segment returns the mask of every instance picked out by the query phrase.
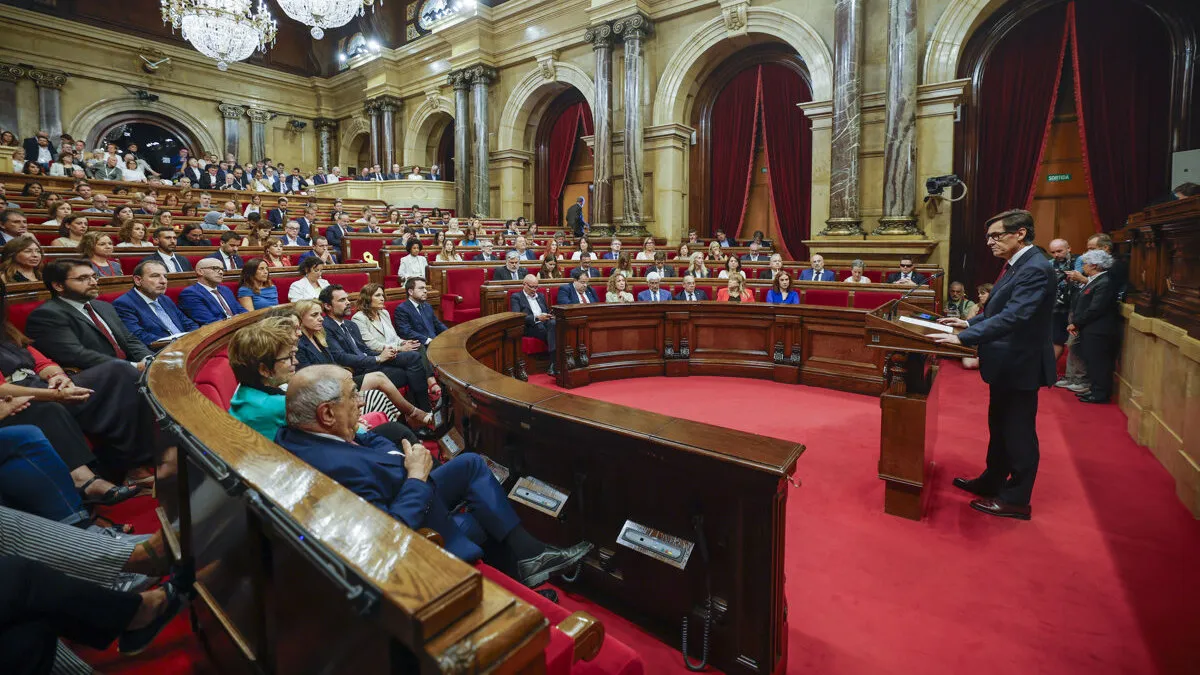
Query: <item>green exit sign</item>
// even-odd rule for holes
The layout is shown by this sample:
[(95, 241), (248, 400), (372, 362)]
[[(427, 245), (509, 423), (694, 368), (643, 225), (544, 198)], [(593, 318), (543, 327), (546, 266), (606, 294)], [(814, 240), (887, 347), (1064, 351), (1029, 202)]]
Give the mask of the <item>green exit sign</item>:
[(1072, 177), (1072, 174), (1063, 173), (1058, 174), (1048, 174), (1048, 182), (1059, 182), (1070, 181)]

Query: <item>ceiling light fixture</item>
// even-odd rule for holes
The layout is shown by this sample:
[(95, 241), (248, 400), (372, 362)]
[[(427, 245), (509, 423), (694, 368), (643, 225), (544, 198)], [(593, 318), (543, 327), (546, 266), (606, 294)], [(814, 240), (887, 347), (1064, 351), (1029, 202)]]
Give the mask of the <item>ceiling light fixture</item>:
[(284, 13), (299, 22), (312, 27), (310, 32), (313, 38), (319, 40), (323, 38), (326, 30), (343, 26), (356, 16), (361, 16), (368, 6), (374, 8), (374, 0), (277, 0)]
[(257, 6), (252, 9), (251, 0), (160, 0), (164, 23), (169, 23), (174, 30), (179, 30), (184, 38), (203, 54), (217, 60), (217, 69), (226, 72), (229, 63), (245, 60), (256, 50), (266, 51), (269, 45), (273, 45), (278, 26), (265, 7), (264, 0), (258, 0)]

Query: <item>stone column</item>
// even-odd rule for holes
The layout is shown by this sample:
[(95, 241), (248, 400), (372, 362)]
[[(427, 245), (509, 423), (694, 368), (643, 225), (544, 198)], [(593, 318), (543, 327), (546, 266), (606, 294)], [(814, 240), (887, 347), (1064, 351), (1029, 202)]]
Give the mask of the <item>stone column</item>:
[(613, 38), (612, 27), (607, 24), (601, 24), (585, 30), (584, 40), (592, 43), (595, 60), (595, 85), (593, 113), (594, 119), (594, 173), (592, 213), (591, 234), (595, 236), (611, 236), (613, 201), (612, 178), (613, 156), (612, 133), (612, 56)]
[(469, 122), (469, 98), (470, 78), (465, 71), (450, 72), (448, 79), (455, 91), (455, 151), (456, 215), (461, 218), (470, 217), (471, 213), (470, 186), (470, 160), (468, 151), (470, 127)]
[(624, 42), (624, 108), (625, 112), (624, 145), (624, 171), (623, 176), (624, 194), (622, 234), (633, 236), (645, 236), (647, 232), (642, 222), (644, 210), (644, 188), (643, 101), (642, 84), (644, 68), (643, 40), (652, 34), (652, 25), (647, 17), (639, 13), (614, 21), (613, 30)]
[(390, 172), (392, 164), (396, 162), (396, 141), (394, 132), (395, 124), (395, 114), (399, 109), (401, 104), (400, 100), (390, 96), (386, 96), (378, 98), (378, 105), (380, 112), (380, 124), (382, 132), (382, 141), (381, 162), (385, 174)]
[(251, 121), (251, 163), (256, 162), (267, 157), (266, 144), (266, 124), (273, 116), (270, 111), (254, 108), (250, 108), (245, 112)]
[(337, 121), (329, 118), (318, 118), (314, 120), (314, 128), (317, 132), (319, 144), (318, 148), (320, 165), (326, 168), (326, 172), (331, 171), (333, 165), (336, 164), (333, 146), (334, 137), (337, 126)]
[(830, 199), (830, 218), (826, 221), (827, 227), (819, 234), (837, 236), (862, 235), (860, 210), (859, 161), (861, 126), (860, 112), (862, 80), (861, 73), (862, 52), (863, 0), (835, 0), (835, 31), (833, 113), (833, 131), (831, 153)]
[(27, 75), (25, 68), (16, 65), (0, 63), (0, 129), (9, 130), (20, 140), (18, 116), (16, 82)]
[(873, 235), (921, 235), (917, 225), (916, 206), (916, 146), (915, 141), (917, 105), (917, 16), (916, 0), (889, 0), (889, 15), (885, 139), (883, 202), (883, 214)]
[(58, 137), (63, 133), (61, 109), (61, 90), (67, 79), (66, 72), (38, 69), (30, 69), (27, 74), (37, 85), (39, 100), (39, 129), (47, 131), (50, 135), (52, 145), (58, 146)]
[(471, 213), (486, 217), (491, 216), (490, 201), (488, 86), (497, 79), (497, 71), (489, 66), (478, 65), (469, 69), (472, 89), (471, 96), (472, 161), (471, 166)]
[(217, 106), (223, 117), (225, 148), (224, 153), (233, 155), (235, 159), (239, 158), (240, 132), (240, 119), (246, 114), (246, 107), (234, 104), (222, 103)]
[[(367, 100), (364, 106), (364, 111), (369, 122), (370, 132), (370, 155), (372, 164), (382, 164), (381, 150), (382, 144), (380, 124), (380, 107), (377, 99)], [(359, 167), (360, 173), (364, 167)]]

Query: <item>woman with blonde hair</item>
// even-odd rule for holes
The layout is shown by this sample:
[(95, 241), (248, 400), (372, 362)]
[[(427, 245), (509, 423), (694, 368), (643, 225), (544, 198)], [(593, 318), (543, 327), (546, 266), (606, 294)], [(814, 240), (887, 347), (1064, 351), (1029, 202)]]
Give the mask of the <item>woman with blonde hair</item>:
[(622, 274), (628, 277), (633, 277), (634, 273), (632, 267), (631, 261), (628, 254), (623, 252), (618, 257), (612, 273), (615, 274)]
[(59, 231), (60, 237), (52, 241), (50, 245), (53, 247), (69, 247), (74, 248), (78, 246), (89, 227), (87, 215), (83, 213), (73, 213), (66, 217), (60, 225)]
[(154, 244), (146, 240), (146, 227), (144, 223), (134, 220), (130, 220), (124, 224), (118, 234), (119, 239), (121, 240), (117, 247), (154, 247)]
[(711, 272), (706, 266), (704, 253), (700, 251), (692, 253), (690, 261), (685, 271), (682, 276), (686, 276), (690, 275), (696, 278), (707, 278), (711, 276)]
[(734, 272), (728, 276), (728, 286), (717, 291), (716, 301), (737, 302), (754, 302), (754, 298), (753, 293), (746, 288), (746, 280), (744, 275), (739, 272)]
[(636, 255), (636, 260), (641, 261), (653, 261), (655, 252), (656, 245), (653, 236), (648, 236), (644, 239), (643, 246), (643, 250)]
[(441, 249), (436, 257), (436, 261), (443, 262), (462, 262), (462, 256), (457, 254), (455, 248), (455, 241), (447, 237), (442, 244)]
[(40, 245), (33, 235), (25, 234), (8, 241), (0, 250), (0, 279), (7, 283), (14, 282), (32, 282), (41, 280), (40, 265), (43, 259), (43, 253)]
[(448, 236), (463, 237), (464, 232), (460, 227), (458, 218), (454, 217), (449, 219), (445, 232)]
[(625, 276), (622, 274), (613, 273), (610, 277), (607, 284), (606, 303), (630, 303), (634, 302), (634, 297), (627, 289), (628, 282)]
[(714, 261), (723, 264), (726, 257), (720, 244), (715, 240), (709, 243), (706, 259), (708, 261)]
[(114, 247), (110, 236), (106, 233), (93, 231), (85, 234), (80, 243), (78, 249), (81, 257), (89, 261), (99, 277), (110, 277), (121, 276), (123, 272), (120, 263), (113, 256)]

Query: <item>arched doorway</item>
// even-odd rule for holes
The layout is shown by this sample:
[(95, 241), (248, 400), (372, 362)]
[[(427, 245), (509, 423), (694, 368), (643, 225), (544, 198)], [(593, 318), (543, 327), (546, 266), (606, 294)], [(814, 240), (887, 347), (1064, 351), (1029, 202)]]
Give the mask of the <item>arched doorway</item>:
[(94, 126), (87, 137), (89, 148), (101, 147), (108, 142), (115, 142), (123, 151), (132, 143), (136, 143), (141, 157), (157, 172), (167, 177), (174, 173), (171, 167), (181, 148), (187, 148), (194, 157), (217, 149), (201, 147), (187, 128), (175, 120), (160, 114), (146, 111), (128, 111), (107, 116)]
[(366, 133), (360, 133), (354, 137), (350, 143), (348, 157), (352, 158), (354, 165), (345, 168), (343, 174), (351, 176), (357, 176), (372, 165), (371, 149), (370, 144), (370, 135)]
[(1038, 0), (1007, 4), (989, 17), (968, 39), (959, 64), (959, 76), (972, 80), (955, 137), (955, 171), (970, 188), (965, 200), (955, 203), (951, 231), (950, 272), (953, 279), (975, 284), (994, 278), (1000, 266), (983, 242), (983, 222), (994, 213), (1013, 208), (1029, 208), (1034, 212), (1038, 244), (1045, 245), (1054, 237), (1066, 238), (1078, 252), (1091, 232), (1120, 228), (1128, 213), (1138, 210), (1168, 191), (1170, 152), (1188, 148), (1193, 124), (1188, 102), (1195, 87), (1193, 71), (1186, 62), (1197, 46), (1196, 23), (1171, 0)]
[(433, 157), (435, 162), (440, 166), (442, 179), (446, 181), (455, 181), (455, 164), (454, 149), (455, 125), (452, 118), (442, 131)]
[(582, 137), (592, 134), (592, 112), (583, 94), (573, 87), (568, 87), (549, 102), (539, 121), (535, 138), (535, 184), (534, 221), (545, 231), (564, 229), (565, 204), (573, 203), (577, 197), (584, 196), (590, 212), (586, 217), (590, 221), (592, 170), (592, 155)]
[[(689, 226), (704, 236), (711, 236), (716, 229), (723, 229), (732, 237), (740, 230), (744, 239), (757, 230), (762, 230), (768, 239), (791, 242), (778, 248), (796, 258), (807, 256), (803, 242), (809, 230), (811, 183), (811, 128), (794, 104), (811, 100), (811, 83), (806, 65), (790, 45), (772, 42), (745, 48), (725, 58), (701, 79), (688, 122), (697, 132), (697, 141), (689, 158)], [(775, 171), (770, 169), (774, 157)]]

